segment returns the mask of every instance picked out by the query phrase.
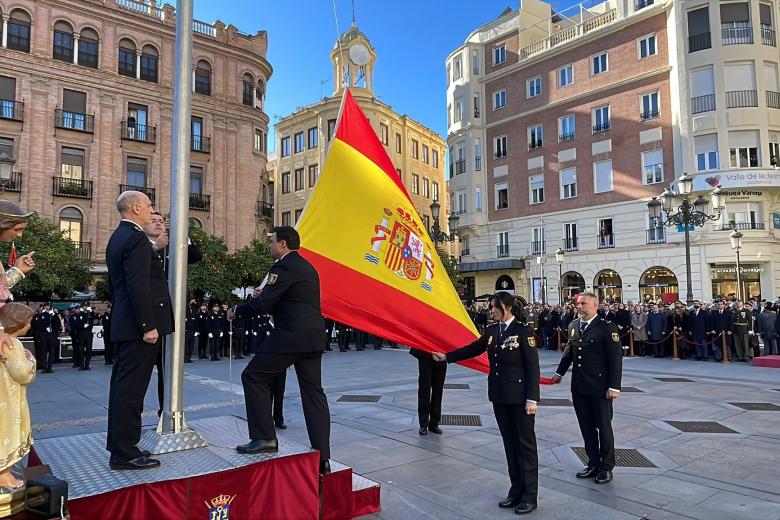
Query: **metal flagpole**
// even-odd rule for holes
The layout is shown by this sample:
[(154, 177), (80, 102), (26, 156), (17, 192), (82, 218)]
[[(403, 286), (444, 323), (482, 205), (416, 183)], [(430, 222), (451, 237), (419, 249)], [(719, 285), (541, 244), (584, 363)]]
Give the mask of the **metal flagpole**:
[(187, 265), (189, 190), (188, 185), (190, 158), (192, 83), (193, 0), (176, 0), (176, 37), (171, 168), (171, 202), (169, 284), (171, 293), (176, 332), (166, 337), (164, 357), (166, 395), (163, 412), (157, 431), (144, 436), (140, 444), (154, 453), (163, 453), (205, 446), (206, 442), (198, 433), (187, 429), (183, 412), (183, 366), (185, 350), (186, 290)]

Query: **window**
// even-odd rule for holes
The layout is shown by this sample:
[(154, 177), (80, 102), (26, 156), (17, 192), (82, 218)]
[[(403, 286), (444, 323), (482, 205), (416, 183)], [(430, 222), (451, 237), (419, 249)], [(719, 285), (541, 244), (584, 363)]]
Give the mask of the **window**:
[(544, 202), (544, 174), (529, 177), (529, 191), (530, 195), (529, 200), (530, 204), (538, 204)]
[(299, 210), (295, 210), (294, 215), (296, 225), (302, 214), (303, 209), (297, 209)]
[(602, 133), (610, 130), (611, 126), (610, 119), (610, 109), (609, 105), (597, 108), (593, 112), (593, 124), (594, 122), (593, 133), (595, 134)]
[(211, 65), (204, 60), (202, 60), (197, 62), (195, 73), (195, 92), (207, 96), (211, 95)]
[(663, 165), (663, 150), (661, 149), (644, 152), (642, 154), (643, 180), (643, 184), (648, 185), (663, 182), (664, 178)]
[(154, 82), (158, 82), (158, 53), (156, 48), (150, 45), (147, 45), (143, 47), (140, 59), (140, 79), (145, 81)]
[(63, 98), (62, 127), (77, 130), (89, 130), (86, 125), (86, 93), (65, 89), (63, 91)]
[(559, 172), (560, 184), (560, 198), (563, 199), (575, 198), (577, 195), (576, 167), (563, 169)]
[(481, 144), (479, 139), (474, 139), (474, 171), (481, 171)]
[(542, 140), (543, 134), (542, 125), (536, 125), (528, 128), (528, 150), (534, 150), (542, 147)]
[(313, 127), (308, 130), (308, 147), (309, 149), (318, 147), (318, 127)]
[(657, 54), (656, 41), (656, 35), (654, 34), (649, 36), (642, 38), (638, 40), (639, 52), (639, 58), (643, 59)]
[(190, 166), (190, 194), (202, 194), (203, 174), (203, 168), (198, 166)]
[(687, 12), (688, 36), (688, 52), (692, 53), (701, 50), (711, 48), (711, 34), (709, 24), (709, 18), (708, 7), (692, 10)]
[(597, 162), (593, 164), (594, 172), (594, 193), (599, 193), (612, 191), (612, 163), (611, 159), (606, 161)]
[(254, 78), (249, 74), (247, 73), (243, 75), (242, 82), (242, 104), (250, 107), (254, 105), (254, 94), (255, 90), (254, 85)]
[(419, 194), (420, 189), (419, 176), (418, 174), (412, 174), (412, 186), (411, 186), (413, 195), (414, 194)]
[(499, 158), (506, 157), (508, 153), (507, 144), (507, 136), (500, 136), (495, 138), (494, 143), (494, 157), (498, 159)]
[(449, 87), (451, 80), (451, 64), (447, 64), (446, 81), (446, 86)]
[(291, 224), (291, 214), (288, 210), (288, 212), (283, 212), (282, 215), (282, 225), (285, 226), (290, 226)]
[(383, 145), (387, 146), (389, 141), (389, 137), (388, 134), (389, 130), (387, 125), (383, 123), (380, 123), (380, 139)]
[(434, 168), (438, 168), (439, 163), (438, 158), (439, 157), (438, 150), (434, 149), (433, 151), (432, 149), (432, 165)]
[(31, 18), (26, 12), (19, 9), (11, 10), (8, 26), (7, 48), (26, 52), (30, 53), (30, 36)]
[(479, 118), (480, 116), (480, 97), (479, 93), (474, 93), (473, 96), (473, 110), (474, 118)]
[(67, 238), (76, 243), (81, 242), (83, 219), (81, 211), (76, 208), (69, 207), (62, 210), (59, 215), (60, 219), (59, 228)]
[(659, 104), (659, 94), (658, 91), (642, 95), (641, 100), (641, 109), (640, 120), (645, 121), (659, 117), (660, 113)]
[(776, 142), (769, 142), (769, 151), (770, 165), (774, 167), (776, 166), (780, 166), (780, 143)]
[(69, 24), (63, 21), (59, 21), (54, 24), (53, 45), (53, 59), (69, 63), (73, 63), (74, 43), (73, 30)]
[(11, 157), (15, 157), (14, 147), (14, 143), (13, 139), (7, 138), (0, 138), (0, 154), (5, 154)]
[(131, 186), (145, 188), (147, 181), (147, 159), (135, 157), (127, 157), (127, 184)]
[(439, 199), (439, 185), (435, 180), (432, 184), (431, 198), (438, 201)]
[(600, 219), (599, 222), (598, 248), (610, 248), (615, 247), (613, 224), (612, 219)]
[(459, 56), (453, 60), (453, 81), (457, 81), (463, 77), (462, 57)]
[(419, 159), (419, 144), (417, 140), (413, 139), (411, 140), (412, 144), (412, 151), (411, 149), (412, 154), (412, 158), (417, 159)]
[[(696, 155), (697, 161), (697, 171), (715, 170), (719, 168), (718, 153), (715, 149), (712, 150), (700, 151), (697, 146), (697, 151)], [(715, 147), (718, 145), (715, 142)]]
[(428, 164), (429, 162), (429, 147), (423, 143), (422, 148), (422, 162)]
[(506, 103), (506, 91), (507, 90), (503, 89), (493, 93), (493, 97), (494, 101), (493, 105), (493, 109), (496, 110), (505, 107)]
[(478, 50), (473, 50), (471, 60), (472, 65), (472, 69), (471, 73), (476, 76), (480, 74), (480, 59)]
[(294, 171), (295, 192), (304, 189), (305, 184), (304, 183), (304, 168), (299, 168)]
[(335, 134), (336, 119), (331, 119), (327, 121), (328, 135), (328, 141), (330, 142)]
[(608, 54), (605, 52), (591, 57), (592, 70), (591, 71), (592, 75), (596, 75), (608, 71)]
[(291, 189), (290, 188), (290, 172), (283, 172), (282, 175), (282, 193), (285, 194), (290, 193)]
[(202, 118), (198, 117), (191, 117), (191, 139), (192, 141), (191, 146), (192, 150), (199, 151), (204, 151), (204, 141), (202, 137), (203, 133), (203, 122)]
[(713, 66), (709, 66), (691, 71), (690, 79), (691, 101), (691, 111), (693, 114), (716, 110), (716, 102)]
[(482, 205), (481, 188), (477, 187), (475, 190), (475, 211), (478, 212), (482, 212)]
[(537, 97), (537, 96), (541, 95), (542, 89), (542, 81), (541, 76), (537, 76), (528, 80), (527, 81), (527, 98)]
[(750, 4), (747, 1), (738, 3), (720, 3), (721, 33), (723, 45), (748, 44), (753, 44), (753, 35), (750, 17)]
[(533, 227), (531, 230), (531, 245), (530, 249), (532, 254), (543, 254), (545, 251), (545, 235), (543, 227)]
[(565, 223), (563, 228), (564, 242), (564, 250), (568, 252), (571, 251), (578, 251), (578, 246), (577, 223)]
[(493, 64), (496, 65), (503, 63), (506, 59), (506, 45), (501, 45), (493, 49)]
[(136, 47), (134, 43), (126, 38), (119, 41), (119, 52), (118, 73), (121, 75), (136, 78)]
[(264, 143), (265, 139), (264, 132), (259, 129), (255, 129), (254, 134), (254, 151), (264, 152)]
[(73, 180), (79, 180), (83, 179), (83, 172), (85, 164), (85, 152), (83, 149), (79, 149), (63, 147), (61, 150), (61, 177)]
[(565, 66), (558, 69), (558, 75), (559, 87), (563, 87), (569, 85), (573, 83), (573, 64), (569, 64)]
[(303, 132), (299, 132), (294, 134), (294, 153), (300, 153), (304, 151), (304, 136)]
[(317, 164), (309, 165), (308, 167), (309, 187), (314, 187), (318, 179), (319, 172), (319, 168)]
[(79, 65), (95, 69), (98, 69), (98, 60), (99, 36), (94, 30), (87, 28), (81, 30), (81, 34), (79, 40), (79, 47), (77, 60)]
[(497, 210), (504, 209), (508, 208), (508, 183), (499, 183), (495, 185), (495, 206)]
[(290, 155), (290, 136), (286, 136), (281, 138), (281, 155), (282, 157), (286, 157)]
[(758, 167), (760, 164), (758, 151), (758, 147), (752, 146), (747, 147), (736, 147), (730, 148), (730, 167), (735, 168)]
[(424, 197), (429, 198), (430, 198), (430, 181), (427, 177), (423, 177), (423, 189), (422, 193)]
[(153, 137), (149, 135), (148, 118), (148, 106), (132, 103), (128, 103), (127, 124), (127, 138), (134, 139), (141, 141), (145, 141)]
[(559, 142), (563, 142), (570, 141), (574, 139), (576, 134), (575, 129), (575, 118), (574, 114), (570, 114), (563, 116), (558, 120), (559, 126)]
[(505, 257), (509, 256), (509, 232), (499, 232), (497, 238), (498, 241), (497, 254), (498, 257)]

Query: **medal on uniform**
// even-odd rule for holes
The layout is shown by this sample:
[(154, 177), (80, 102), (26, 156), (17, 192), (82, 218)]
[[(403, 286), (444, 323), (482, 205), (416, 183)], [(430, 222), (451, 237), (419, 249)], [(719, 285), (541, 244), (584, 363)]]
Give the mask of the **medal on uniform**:
[(528, 337), (527, 339), (529, 346), (529, 347), (534, 348), (536, 347), (535, 337), (531, 336), (532, 337)]
[(493, 336), (490, 336), (488, 341), (488, 345), (491, 345), (493, 341)]
[(619, 342), (619, 336), (617, 332), (613, 332), (611, 335), (613, 341), (615, 342)]

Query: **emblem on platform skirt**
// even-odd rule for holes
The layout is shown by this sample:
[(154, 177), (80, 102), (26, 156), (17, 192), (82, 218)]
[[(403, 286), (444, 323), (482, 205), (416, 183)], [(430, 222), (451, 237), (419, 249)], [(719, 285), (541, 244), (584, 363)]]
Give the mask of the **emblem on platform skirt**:
[(208, 507), (210, 511), (209, 520), (229, 520), (229, 515), (230, 505), (237, 495), (224, 495), (224, 494), (213, 498), (209, 501), (205, 501), (206, 507)]

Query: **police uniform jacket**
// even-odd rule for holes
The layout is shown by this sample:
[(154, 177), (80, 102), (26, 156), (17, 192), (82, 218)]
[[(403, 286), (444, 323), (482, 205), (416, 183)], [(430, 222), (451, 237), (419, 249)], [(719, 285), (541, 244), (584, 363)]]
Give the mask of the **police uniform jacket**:
[(526, 400), (539, 401), (540, 397), (539, 386), (540, 373), (539, 360), (535, 339), (530, 329), (515, 318), (509, 325), (499, 341), (500, 324), (489, 326), (482, 336), (472, 343), (454, 351), (447, 353), (447, 361), (451, 363), (475, 357), (486, 351), (490, 367), (488, 378), (488, 397), (491, 402), (499, 404), (525, 404)]
[(569, 338), (561, 360), (556, 371), (559, 376), (565, 375), (567, 370), (572, 366), (572, 377), (571, 388), (573, 394), (577, 394), (602, 397), (606, 396), (608, 389), (620, 390), (622, 377), (622, 349), (617, 326), (597, 316), (591, 322), (581, 336), (579, 330), (580, 318), (570, 324), (568, 331)]
[(210, 334), (215, 338), (219, 338), (221, 333), (223, 333), (224, 325), (226, 320), (221, 313), (212, 313), (209, 317), (207, 323), (207, 327), (209, 335)]
[(708, 332), (707, 325), (708, 318), (706, 310), (700, 308), (698, 312), (694, 309), (688, 312), (688, 334), (690, 338), (696, 341), (704, 341)]
[(731, 332), (733, 325), (732, 314), (729, 309), (724, 309), (723, 311), (717, 310), (713, 310), (709, 312), (708, 330), (711, 332), (713, 331), (717, 334), (723, 332)]
[(736, 334), (747, 334), (749, 330), (752, 330), (752, 323), (753, 319), (752, 312), (743, 306), (742, 309), (737, 309), (735, 306), (732, 312), (733, 332)]
[(272, 265), (268, 276), (268, 280), (259, 297), (250, 300), (236, 307), (236, 315), (243, 316), (255, 313), (273, 315), (274, 331), (258, 348), (260, 352), (279, 353), (323, 352), (326, 346), (325, 326), (321, 311), (320, 298), (320, 285), (318, 273), (312, 265), (296, 251), (291, 251)]
[(196, 319), (197, 319), (197, 326), (196, 331), (202, 336), (208, 334), (208, 325), (210, 313), (198, 312)]
[(62, 324), (58, 315), (53, 311), (48, 312), (44, 312), (40, 319), (40, 333), (45, 336), (51, 335), (58, 337), (62, 330)]
[(89, 315), (83, 311), (74, 315), (72, 320), (73, 332), (77, 337), (84, 337), (89, 333), (91, 328), (90, 324)]

